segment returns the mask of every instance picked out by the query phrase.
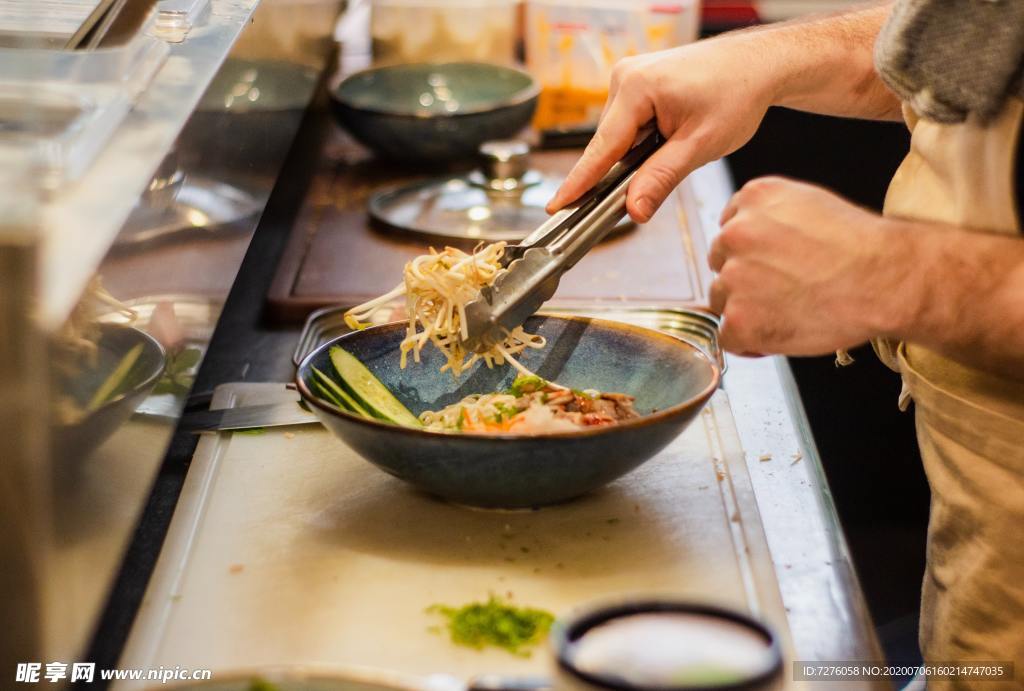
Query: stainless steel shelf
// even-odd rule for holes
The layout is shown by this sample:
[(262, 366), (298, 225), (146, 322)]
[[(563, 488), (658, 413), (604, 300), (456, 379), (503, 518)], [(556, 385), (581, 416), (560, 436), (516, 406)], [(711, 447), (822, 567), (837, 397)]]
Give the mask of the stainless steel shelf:
[(79, 180), (47, 196), (39, 211), (41, 247), (39, 277), (38, 323), (47, 331), (55, 330), (64, 322), (161, 161), (171, 148), (185, 123), (258, 4), (260, 0), (211, 0), (209, 15), (204, 24), (193, 28), (184, 42), (171, 44), (168, 58), (90, 167)]

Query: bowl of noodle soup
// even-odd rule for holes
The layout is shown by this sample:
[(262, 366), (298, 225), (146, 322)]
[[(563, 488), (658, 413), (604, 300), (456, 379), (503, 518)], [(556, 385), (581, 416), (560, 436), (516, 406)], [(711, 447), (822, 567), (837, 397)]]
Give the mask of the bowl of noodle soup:
[(357, 358), (417, 417), (462, 401), (469, 395), (505, 391), (521, 372), (516, 367), (476, 360), (456, 376), (446, 367), (449, 359), (440, 348), (423, 348), (416, 363), (409, 357), (402, 368), (402, 345), (408, 337), (408, 322), (399, 322), (357, 330), (320, 346), (300, 363), (295, 383), (303, 398), (325, 426), (368, 462), (424, 491), (456, 503), (485, 508), (532, 508), (564, 502), (612, 482), (656, 455), (684, 430), (719, 386), (719, 366), (697, 347), (664, 333), (617, 322), (573, 316), (533, 316), (523, 325), (524, 331), (543, 340), (544, 348), (526, 348), (516, 355), (517, 366), (565, 388), (629, 394), (638, 415), (614, 424), (539, 433), (449, 433), (396, 425), (347, 412), (314, 392), (309, 385), (314, 369), (332, 371), (330, 350), (339, 345)]

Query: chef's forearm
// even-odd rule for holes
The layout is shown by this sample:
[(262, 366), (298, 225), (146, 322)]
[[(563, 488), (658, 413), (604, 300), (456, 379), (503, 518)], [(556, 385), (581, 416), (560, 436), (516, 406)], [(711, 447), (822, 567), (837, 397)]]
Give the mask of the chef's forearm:
[(744, 42), (763, 62), (761, 67), (767, 79), (771, 79), (772, 104), (822, 114), (871, 119), (901, 119), (900, 100), (885, 85), (875, 70), (873, 58), (875, 40), (891, 8), (891, 2), (877, 2), (841, 14), (813, 17), (726, 35)]
[(975, 232), (935, 225), (891, 220), (897, 232), (902, 231), (898, 261), (906, 263), (906, 275), (898, 291), (893, 291), (888, 318), (890, 322), (887, 335), (924, 346), (967, 365), (1024, 380), (1024, 239), (1018, 236)]

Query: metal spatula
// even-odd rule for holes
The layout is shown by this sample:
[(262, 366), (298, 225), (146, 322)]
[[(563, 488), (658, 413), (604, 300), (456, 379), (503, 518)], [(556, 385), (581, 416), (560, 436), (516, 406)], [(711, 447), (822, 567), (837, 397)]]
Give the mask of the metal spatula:
[(468, 337), (463, 342), (467, 349), (482, 353), (503, 340), (508, 332), (520, 325), (554, 295), (562, 275), (571, 268), (592, 248), (601, 241), (626, 213), (626, 190), (638, 168), (665, 141), (653, 127), (649, 133), (644, 133), (637, 144), (588, 192), (575, 202), (558, 212), (517, 245), (507, 247), (501, 261), (505, 268), (497, 276), (492, 285), (483, 289), (479, 298), (467, 303), (465, 312)]

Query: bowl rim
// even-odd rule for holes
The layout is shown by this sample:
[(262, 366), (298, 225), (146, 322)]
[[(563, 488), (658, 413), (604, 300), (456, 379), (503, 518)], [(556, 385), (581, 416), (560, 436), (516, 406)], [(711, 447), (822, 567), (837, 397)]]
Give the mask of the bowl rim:
[(98, 412), (121, 402), (130, 397), (137, 395), (148, 388), (155, 385), (165, 372), (167, 363), (167, 356), (165, 348), (153, 336), (139, 328), (128, 324), (121, 324), (100, 322), (99, 327), (104, 333), (119, 331), (123, 333), (132, 332), (134, 337), (139, 337), (139, 342), (155, 348), (159, 365), (146, 374), (145, 378), (135, 385), (111, 398), (94, 410), (91, 415), (84, 419), (89, 419)]
[[(541, 89), (539, 82), (528, 72), (513, 66), (470, 60), (468, 61), (406, 62), (367, 68), (352, 73), (344, 77), (339, 83), (328, 89), (331, 99), (337, 104), (356, 112), (393, 117), (412, 118), (418, 120), (427, 120), (463, 117), (495, 112), (499, 110), (522, 105), (538, 97)], [(413, 112), (357, 105), (342, 97), (340, 91), (345, 84), (356, 79), (373, 74), (414, 66), (431, 66), (439, 68), (455, 65), (467, 65), (484, 66), (525, 76), (529, 81), (527, 86), (508, 97), (488, 106), (482, 106), (453, 113), (433, 113)]]
[(344, 339), (354, 334), (408, 326), (408, 320), (395, 321), (344, 334), (322, 344), (306, 355), (296, 369), (295, 384), (303, 400), (326, 412), (369, 427), (413, 435), (438, 435), (451, 440), (462, 439), (470, 441), (495, 440), (577, 439), (613, 434), (622, 430), (645, 427), (676, 416), (693, 407), (698, 407), (706, 403), (718, 388), (721, 380), (721, 372), (717, 363), (699, 348), (688, 342), (657, 330), (620, 321), (576, 315), (535, 315), (543, 318), (567, 321), (582, 321), (616, 329), (639, 332), (655, 339), (667, 339), (693, 352), (710, 368), (712, 376), (709, 384), (697, 394), (672, 406), (616, 424), (585, 428), (570, 432), (554, 432), (539, 434), (494, 434), (441, 432), (403, 426), (358, 416), (326, 402), (313, 394), (301, 375), (304, 370), (308, 369), (314, 357)]

